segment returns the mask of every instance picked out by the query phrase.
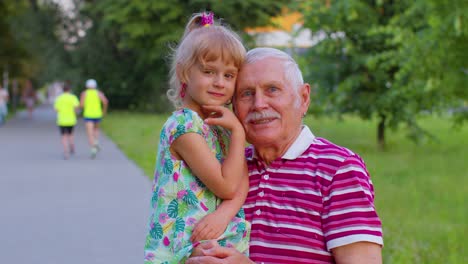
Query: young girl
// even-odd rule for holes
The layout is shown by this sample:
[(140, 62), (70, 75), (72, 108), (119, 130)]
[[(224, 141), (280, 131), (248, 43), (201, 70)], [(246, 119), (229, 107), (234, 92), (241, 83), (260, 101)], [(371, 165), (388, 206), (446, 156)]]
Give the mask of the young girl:
[(161, 131), (153, 189), (152, 208), (145, 248), (145, 263), (184, 263), (189, 256), (197, 254), (196, 246), (203, 240), (216, 239), (223, 246), (233, 247), (247, 254), (250, 228), (241, 208), (248, 192), (248, 181), (244, 155), (245, 134), (242, 126), (235, 116), (225, 105), (229, 103), (233, 94), (238, 70), (244, 59), (246, 51), (236, 34), (223, 26), (214, 24), (212, 12), (194, 15), (187, 25), (184, 35), (175, 52), (172, 64), (169, 98), (177, 108), (165, 123)]

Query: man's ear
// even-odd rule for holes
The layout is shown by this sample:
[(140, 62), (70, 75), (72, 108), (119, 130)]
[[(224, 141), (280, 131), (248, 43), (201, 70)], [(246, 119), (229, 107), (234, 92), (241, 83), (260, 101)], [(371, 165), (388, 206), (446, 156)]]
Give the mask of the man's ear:
[(301, 100), (301, 108), (303, 108), (304, 112), (305, 113), (309, 107), (310, 103), (310, 91), (311, 87), (310, 86), (308, 83), (305, 83), (300, 87), (299, 92), (299, 96)]

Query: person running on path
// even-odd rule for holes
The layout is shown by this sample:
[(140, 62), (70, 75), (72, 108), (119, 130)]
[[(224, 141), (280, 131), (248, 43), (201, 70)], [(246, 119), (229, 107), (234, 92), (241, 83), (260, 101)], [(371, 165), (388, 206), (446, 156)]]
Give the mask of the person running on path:
[(0, 85), (0, 125), (4, 125), (3, 124), (6, 120), (7, 114), (8, 116), (8, 111), (7, 104), (9, 99), (9, 95), (8, 90)]
[(80, 98), (80, 105), (83, 110), (83, 116), (85, 123), (86, 131), (88, 139), (89, 146), (91, 147), (91, 158), (95, 159), (97, 153), (100, 149), (99, 140), (99, 124), (107, 111), (108, 105), (108, 100), (102, 91), (97, 90), (97, 83), (94, 79), (90, 79), (86, 81), (86, 90), (81, 93)]
[(177, 108), (167, 120), (161, 131), (151, 203), (151, 213), (145, 247), (145, 264), (182, 263), (191, 255), (197, 255), (197, 247), (202, 240), (217, 239), (221, 245), (234, 248), (242, 252), (247, 252), (251, 225), (245, 221), (245, 216), (241, 207), (246, 197), (248, 186), (247, 170), (244, 155), (245, 133), (241, 124), (232, 112), (225, 105), (231, 100), (234, 90), (237, 73), (244, 59), (246, 51), (238, 36), (234, 32), (221, 25), (213, 24), (213, 13), (197, 13), (187, 24), (185, 33), (175, 52), (172, 63), (170, 87), (167, 95)]
[(36, 92), (33, 87), (32, 82), (31, 80), (27, 80), (26, 83), (25, 89), (23, 91), (22, 99), (25, 104), (27, 108), (29, 118), (32, 119), (33, 115), (34, 107), (36, 103), (37, 99), (37, 95)]
[(71, 89), (70, 84), (66, 82), (63, 89), (64, 93), (57, 97), (54, 104), (54, 108), (57, 113), (57, 124), (60, 130), (61, 136), (61, 140), (63, 147), (63, 155), (64, 159), (68, 159), (72, 153), (74, 155), (75, 149), (73, 131), (75, 124), (76, 126), (77, 120), (76, 113), (79, 108), (80, 104), (78, 99), (75, 95), (71, 93)]

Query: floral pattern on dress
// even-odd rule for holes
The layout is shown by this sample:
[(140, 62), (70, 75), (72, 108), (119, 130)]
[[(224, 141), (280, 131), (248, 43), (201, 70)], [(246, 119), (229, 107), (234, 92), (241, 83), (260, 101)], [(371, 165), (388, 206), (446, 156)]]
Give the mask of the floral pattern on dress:
[[(214, 156), (222, 163), (227, 151), (230, 136), (229, 131), (221, 127), (206, 125), (197, 113), (189, 109), (182, 109), (174, 112), (165, 123), (161, 132), (153, 185), (153, 195), (151, 201), (151, 212), (145, 246), (145, 264), (178, 263), (184, 263), (192, 252), (193, 246), (190, 240), (194, 225), (207, 214), (213, 212), (221, 202), (192, 172), (183, 160), (178, 160), (171, 154), (170, 149), (171, 143), (180, 136), (187, 133), (197, 133), (204, 137)], [(234, 247), (241, 252), (248, 253), (248, 243), (250, 235), (250, 225), (246, 219), (242, 208), (228, 226), (225, 232), (218, 240), (220, 245), (228, 247)]]

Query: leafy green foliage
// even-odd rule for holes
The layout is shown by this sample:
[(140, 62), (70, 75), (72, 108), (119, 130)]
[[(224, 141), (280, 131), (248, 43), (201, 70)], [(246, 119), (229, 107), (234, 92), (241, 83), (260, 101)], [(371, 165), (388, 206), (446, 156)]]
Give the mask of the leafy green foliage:
[(18, 41), (15, 39), (15, 35), (10, 25), (10, 21), (13, 16), (20, 12), (24, 9), (24, 5), (22, 3), (6, 1), (1, 1), (0, 6), (0, 65), (2, 72), (6, 70), (11, 73), (15, 74), (19, 72), (21, 68), (21, 61), (25, 59), (27, 55), (26, 51), (22, 45), (19, 45)]
[(60, 23), (62, 14), (57, 4), (52, 1), (41, 1), (39, 5), (36, 1), (7, 1), (9, 2), (0, 4), (0, 9), (6, 12), (2, 17), (2, 21), (7, 23), (0, 22), (1, 47), (0, 61), (9, 72), (13, 78), (18, 77), (30, 78), (37, 82), (41, 83), (47, 80), (54, 80), (62, 71), (65, 59), (67, 55), (57, 30), (57, 27)]
[(305, 9), (305, 26), (316, 32), (321, 31), (326, 35), (325, 39), (316, 46), (312, 48), (305, 66), (307, 79), (314, 80), (317, 90), (316, 103), (325, 106), (320, 110), (339, 114), (354, 113), (364, 119), (379, 118), (378, 137), (383, 147), (385, 127), (396, 128), (401, 124), (407, 124), (409, 135), (415, 140), (425, 133), (416, 122), (416, 117), (423, 112), (437, 112), (450, 107), (456, 107), (466, 103), (467, 95), (463, 85), (467, 80), (466, 70), (467, 66), (466, 54), (461, 47), (466, 46), (466, 30), (461, 26), (447, 34), (447, 28), (455, 29), (453, 25), (467, 24), (466, 13), (459, 10), (468, 11), (467, 4), (460, 1), (452, 1), (457, 4), (457, 10), (444, 6), (446, 1), (370, 1), (358, 0), (336, 1), (328, 5), (323, 1), (308, 1)]

